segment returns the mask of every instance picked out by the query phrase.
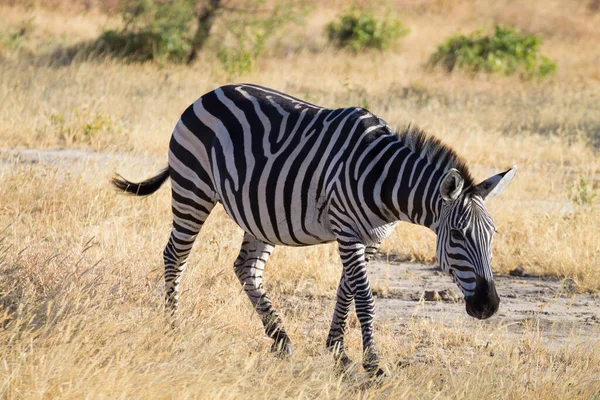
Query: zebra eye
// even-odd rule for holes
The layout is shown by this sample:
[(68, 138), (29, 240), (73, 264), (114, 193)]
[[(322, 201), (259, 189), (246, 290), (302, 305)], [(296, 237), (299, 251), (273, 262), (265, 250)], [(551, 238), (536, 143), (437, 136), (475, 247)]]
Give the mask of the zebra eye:
[(461, 241), (463, 238), (463, 236), (461, 232), (455, 229), (452, 229), (450, 233), (452, 241)]

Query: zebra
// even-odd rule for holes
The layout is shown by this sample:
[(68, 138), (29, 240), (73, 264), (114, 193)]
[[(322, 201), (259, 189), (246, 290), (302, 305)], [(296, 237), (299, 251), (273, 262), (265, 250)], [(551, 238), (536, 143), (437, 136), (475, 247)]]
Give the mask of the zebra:
[(174, 317), (178, 308), (180, 283), (193, 244), (213, 207), (220, 202), (225, 211), (245, 232), (240, 251), (234, 263), (235, 274), (261, 319), (267, 335), (274, 340), (271, 350), (282, 355), (292, 355), (291, 342), (282, 321), (263, 285), (264, 267), (276, 245), (301, 246), (337, 242), (342, 265), (342, 271), (326, 346), (334, 354), (336, 365), (346, 368), (351, 363), (344, 346), (346, 322), (353, 301), (362, 332), (363, 368), (372, 375), (382, 375), (373, 330), (375, 305), (366, 267), (382, 240), (389, 236), (397, 223), (403, 221), (428, 227), (437, 234), (436, 254), (442, 269), (451, 275), (464, 295), (466, 311), (472, 317), (486, 320), (498, 310), (500, 301), (494, 283), (491, 266), (492, 254), (491, 243), (496, 228), (484, 201), (501, 193), (516, 174), (516, 166), (476, 184), (464, 161), (453, 149), (414, 126), (395, 132), (387, 123), (364, 108), (355, 107), (330, 109), (315, 105), (275, 90), (252, 84), (234, 84), (220, 87), (203, 95), (185, 110), (174, 128), (169, 145), (168, 166), (157, 175), (140, 183), (133, 183), (118, 175), (111, 182), (120, 190), (136, 196), (146, 196), (155, 192), (170, 177), (171, 182), (173, 223), (170, 237), (164, 251), (165, 306), (168, 313)]

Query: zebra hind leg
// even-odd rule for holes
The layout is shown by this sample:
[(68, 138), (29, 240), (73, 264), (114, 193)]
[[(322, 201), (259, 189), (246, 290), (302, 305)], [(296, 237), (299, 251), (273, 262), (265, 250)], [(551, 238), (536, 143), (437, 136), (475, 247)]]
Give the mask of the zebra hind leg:
[(171, 320), (174, 327), (178, 325), (177, 314), (179, 299), (180, 285), (183, 273), (187, 266), (187, 260), (196, 238), (214, 205), (210, 204), (201, 207), (191, 208), (184, 204), (173, 202), (173, 227), (167, 244), (164, 250), (163, 255), (165, 271), (165, 307), (167, 315)]
[(244, 237), (240, 252), (234, 264), (235, 273), (243, 287), (254, 308), (260, 317), (264, 326), (266, 334), (275, 341), (270, 350), (277, 353), (282, 356), (288, 356), (292, 354), (292, 349), (291, 342), (286, 332), (281, 318), (274, 308), (263, 286), (263, 277), (264, 267), (275, 246), (266, 243), (246, 233)]

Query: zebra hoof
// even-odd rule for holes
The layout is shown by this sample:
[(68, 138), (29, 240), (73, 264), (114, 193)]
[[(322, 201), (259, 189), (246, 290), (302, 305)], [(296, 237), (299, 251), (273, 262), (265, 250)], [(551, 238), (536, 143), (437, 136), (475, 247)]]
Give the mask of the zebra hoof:
[(371, 388), (377, 388), (381, 387), (384, 383), (385, 379), (387, 375), (381, 368), (377, 368), (373, 370), (368, 372), (369, 376), (369, 378), (364, 384), (364, 389)]
[(343, 374), (351, 370), (354, 364), (352, 360), (348, 356), (345, 351), (343, 351), (339, 353), (334, 355), (335, 365), (336, 372)]
[(336, 360), (334, 368), (334, 372), (336, 376), (341, 377), (345, 380), (351, 379), (358, 379), (359, 375), (358, 364), (355, 363), (347, 356), (344, 358)]
[(275, 354), (277, 357), (282, 358), (287, 358), (292, 356), (293, 352), (291, 344), (289, 340), (279, 340), (281, 341), (276, 341), (272, 344), (271, 348), (271, 352)]
[(366, 390), (379, 388), (383, 386), (385, 379), (388, 375), (380, 368), (375, 368), (374, 370), (369, 372), (369, 379), (363, 382), (360, 386), (361, 390)]
[(383, 379), (387, 377), (387, 375), (381, 368), (377, 368), (377, 369), (371, 372), (370, 373), (371, 379), (378, 380)]
[(181, 325), (181, 320), (175, 315), (166, 315), (166, 321), (165, 319), (167, 332), (176, 332), (180, 329)]

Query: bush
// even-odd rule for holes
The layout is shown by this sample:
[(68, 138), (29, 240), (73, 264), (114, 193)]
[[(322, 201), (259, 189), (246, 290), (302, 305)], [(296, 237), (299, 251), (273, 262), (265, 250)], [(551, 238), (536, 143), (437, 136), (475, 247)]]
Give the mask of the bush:
[(253, 16), (240, 15), (232, 16), (223, 22), (223, 29), (219, 34), (224, 38), (229, 39), (230, 44), (220, 43), (217, 46), (217, 57), (227, 72), (233, 74), (246, 72), (253, 69), (258, 59), (264, 51), (266, 39), (273, 35), (274, 31), (287, 21), (286, 15), (278, 3), (270, 14), (263, 18), (257, 18)]
[(570, 198), (577, 205), (589, 206), (593, 205), (598, 195), (594, 190), (593, 185), (589, 184), (585, 177), (581, 176), (579, 178), (579, 182), (573, 186)]
[(120, 31), (110, 30), (104, 32), (98, 40), (98, 48), (101, 52), (105, 52), (132, 61), (145, 61), (159, 59), (165, 59), (178, 62), (184, 62), (191, 50), (193, 37), (190, 26), (194, 17), (194, 2), (190, 0), (174, 0), (158, 2), (153, 0), (134, 0), (127, 3), (122, 12), (125, 25)]
[(456, 68), (464, 69), (470, 72), (503, 73), (507, 75), (520, 72), (529, 77), (536, 76), (542, 77), (552, 74), (556, 69), (556, 64), (549, 58), (541, 54), (539, 50), (541, 43), (540, 39), (533, 35), (523, 34), (504, 26), (496, 26), (493, 36), (485, 36), (480, 32), (476, 32), (469, 35), (457, 35), (450, 38), (443, 44), (439, 46), (428, 62), (429, 67), (441, 66), (448, 72), (452, 72)]
[(19, 50), (23, 45), (32, 31), (34, 26), (34, 18), (32, 17), (28, 19), (28, 20), (21, 24), (19, 28), (4, 32), (0, 32), (0, 58), (6, 54), (14, 52)]
[(355, 51), (365, 48), (373, 48), (381, 50), (389, 48), (392, 42), (406, 35), (410, 32), (398, 19), (386, 19), (380, 23), (374, 16), (367, 14), (362, 14), (357, 11), (353, 10), (341, 16), (339, 22), (331, 22), (326, 29), (326, 33), (330, 42), (341, 48), (350, 48)]
[(95, 149), (102, 149), (114, 145), (117, 141), (120, 146), (128, 141), (128, 135), (123, 130), (117, 118), (102, 111), (94, 111), (90, 107), (85, 106), (77, 108), (73, 108), (69, 114), (55, 113), (49, 115), (49, 120), (45, 130), (42, 132), (45, 138), (54, 135), (60, 145), (68, 147), (79, 146), (90, 146)]
[(92, 47), (92, 51), (101, 54), (108, 54), (132, 61), (164, 60), (190, 63), (196, 59), (199, 51), (205, 47), (210, 35), (218, 38), (218, 43), (211, 43), (210, 48), (216, 50), (217, 59), (222, 63), (226, 71), (232, 73), (244, 72), (253, 68), (264, 49), (266, 40), (273, 38), (281, 26), (290, 21), (298, 22), (299, 18), (305, 13), (306, 8), (297, 6), (298, 1), (278, 0), (269, 3), (270, 8), (267, 12), (264, 7), (265, 0), (253, 1), (247, 0), (238, 2), (238, 7), (224, 6), (221, 0), (210, 0), (202, 2), (195, 0), (129, 0), (122, 12), (125, 23), (123, 29), (105, 31)]
[(264, 0), (250, 2), (244, 9), (244, 13), (231, 13), (223, 18), (215, 33), (221, 39), (216, 48), (216, 54), (225, 71), (231, 74), (239, 74), (253, 69), (265, 51), (267, 40), (273, 41), (278, 39), (285, 31), (281, 28), (290, 23), (301, 24), (309, 9), (300, 1), (280, 0), (269, 2), (269, 8), (264, 7)]

